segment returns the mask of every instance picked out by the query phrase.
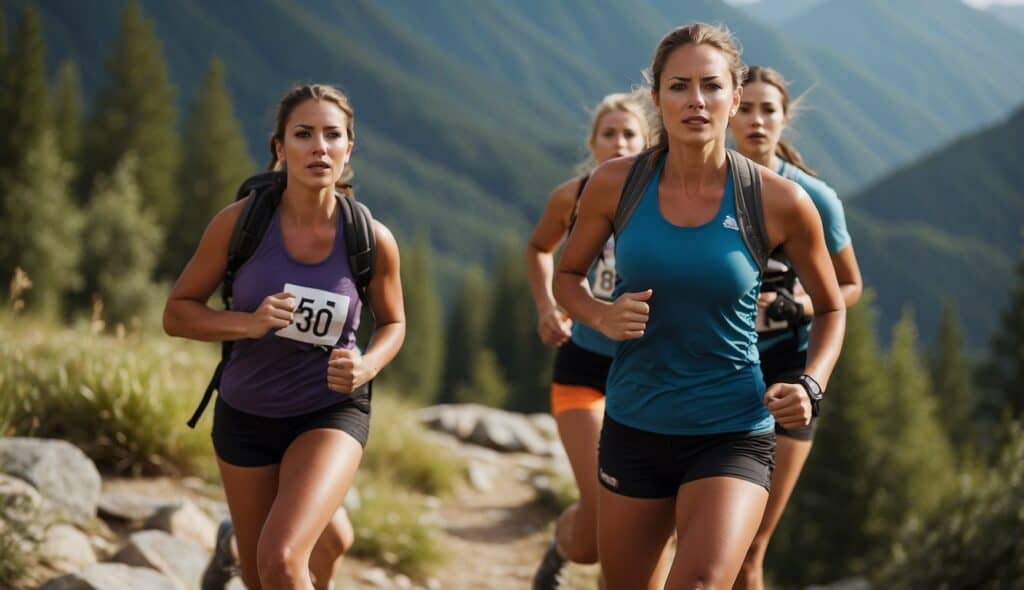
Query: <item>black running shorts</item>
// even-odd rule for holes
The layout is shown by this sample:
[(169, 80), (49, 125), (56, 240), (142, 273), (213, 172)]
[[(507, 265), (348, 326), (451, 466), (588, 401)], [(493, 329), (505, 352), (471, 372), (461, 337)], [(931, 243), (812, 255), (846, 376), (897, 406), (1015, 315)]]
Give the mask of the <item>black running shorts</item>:
[(604, 487), (617, 494), (630, 497), (655, 499), (675, 496), (682, 485), (703, 478), (723, 476), (739, 478), (769, 489), (774, 466), (775, 434), (728, 433), (705, 435), (666, 435), (633, 428), (617, 422), (605, 414), (599, 445), (599, 479)]
[[(795, 383), (805, 370), (807, 355), (806, 351), (799, 351), (784, 344), (761, 353), (761, 367), (766, 386), (770, 386), (776, 383)], [(807, 426), (791, 429), (787, 429), (777, 424), (775, 428), (777, 434), (799, 440), (806, 441), (813, 440), (817, 427), (818, 419), (816, 415)]]
[(237, 410), (218, 397), (216, 401), (212, 434), (214, 448), (218, 457), (228, 464), (243, 467), (259, 467), (280, 463), (285, 452), (294, 440), (307, 431), (323, 428), (340, 430), (350, 435), (364, 448), (368, 439), (370, 416), (369, 396), (365, 386), (362, 391), (344, 397), (339, 403), (305, 414), (280, 418), (263, 417)]
[(581, 347), (570, 340), (559, 347), (556, 354), (552, 382), (564, 385), (576, 385), (589, 387), (603, 394), (605, 391), (608, 374), (612, 362), (612, 358), (593, 352)]

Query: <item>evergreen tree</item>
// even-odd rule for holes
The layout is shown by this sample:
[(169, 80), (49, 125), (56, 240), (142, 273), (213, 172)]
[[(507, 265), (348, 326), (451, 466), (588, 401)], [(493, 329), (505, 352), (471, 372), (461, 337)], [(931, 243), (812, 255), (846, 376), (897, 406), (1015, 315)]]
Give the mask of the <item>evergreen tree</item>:
[(52, 114), (45, 68), (45, 48), (41, 26), (41, 18), (37, 9), (30, 5), (26, 9), (15, 31), (12, 48), (6, 60), (5, 85), (3, 92), (5, 125), (0, 144), (0, 170), (17, 170), (23, 163), (29, 147), (38, 142), (50, 125)]
[(485, 348), (477, 351), (472, 362), (469, 380), (459, 385), (456, 390), (453, 401), (460, 403), (476, 403), (497, 408), (503, 407), (507, 401), (508, 387), (501, 375), (494, 352), (490, 349)]
[(932, 387), (942, 411), (943, 423), (952, 444), (957, 448), (970, 443), (975, 426), (973, 420), (975, 399), (970, 387), (970, 371), (964, 355), (964, 336), (958, 317), (955, 301), (949, 301), (944, 308), (940, 323), (938, 340), (931, 356), (931, 371)]
[(128, 152), (109, 177), (104, 174), (99, 176), (86, 213), (85, 252), (83, 267), (86, 279), (86, 295), (99, 296), (103, 303), (104, 317), (109, 326), (127, 322), (137, 317), (144, 318), (163, 297), (162, 290), (158, 293), (152, 279), (163, 237), (153, 211), (144, 207), (140, 188), (136, 181), (139, 162), (133, 152)]
[(73, 164), (79, 161), (81, 144), (82, 122), (82, 108), (83, 102), (79, 71), (77, 64), (74, 60), (67, 60), (60, 65), (54, 90), (55, 124), (61, 155), (65, 161)]
[(216, 213), (232, 202), (239, 184), (255, 171), (255, 165), (248, 152), (243, 135), (242, 127), (235, 115), (226, 84), (224, 64), (218, 59), (213, 59), (209, 65), (203, 83), (196, 96), (186, 121), (184, 136), (187, 151), (178, 179), (182, 204), (168, 239), (162, 262), (164, 274), (175, 275), (179, 273), (193, 253), (206, 226)]
[(989, 420), (993, 422), (1008, 412), (1010, 416), (1020, 419), (1024, 414), (1024, 352), (1024, 255), (1017, 265), (1015, 282), (1012, 288), (1007, 306), (1003, 311), (999, 329), (992, 338), (989, 355), (978, 375), (978, 381), (986, 390), (986, 408)]
[(484, 275), (479, 268), (473, 267), (468, 270), (450, 308), (446, 330), (446, 345), (444, 369), (437, 399), (438, 403), (451, 403), (455, 401), (455, 392), (471, 381), (476, 353), (484, 348), (485, 333), (490, 312), (489, 295)]
[(436, 284), (434, 269), (431, 260), (431, 247), (428, 240), (420, 233), (411, 248), (403, 248), (404, 258), (401, 269), (407, 325), (405, 341), (401, 350), (384, 375), (385, 379), (404, 395), (424, 401), (432, 401), (440, 383), (444, 349), (444, 341), (441, 306)]
[(119, 35), (106, 63), (109, 78), (99, 93), (95, 111), (86, 132), (81, 175), (78, 179), (85, 195), (99, 173), (110, 173), (130, 150), (137, 154), (137, 170), (141, 172), (137, 181), (145, 207), (154, 211), (159, 225), (164, 231), (172, 223), (179, 209), (180, 199), (175, 183), (181, 153), (180, 140), (176, 131), (175, 89), (170, 82), (160, 43), (154, 34), (152, 22), (144, 17), (137, 0), (130, 0), (123, 11)]
[[(0, 0), (0, 88), (8, 89), (12, 86), (7, 75), (7, 66), (8, 54), (7, 39), (6, 18), (4, 2)], [(0, 92), (0, 124), (5, 128), (9, 128), (8, 111), (8, 97), (6, 92)]]
[(24, 297), (30, 309), (49, 315), (58, 313), (63, 296), (79, 284), (78, 264), (82, 217), (68, 190), (70, 167), (61, 159), (53, 131), (45, 130), (42, 135), (29, 143), (18, 168), (0, 172), (0, 194), (3, 200), (0, 216), (5, 227), (3, 237), (0, 241), (1, 276), (5, 285), (19, 267), (29, 275), (33, 285)]
[(521, 254), (522, 248), (516, 239), (508, 238), (502, 248), (494, 275), (491, 317), (488, 323), (488, 344), (495, 354), (505, 380), (509, 385), (508, 409), (525, 412), (545, 411), (548, 406), (547, 396), (554, 353), (553, 349), (544, 345), (536, 334), (535, 328), (537, 319)]

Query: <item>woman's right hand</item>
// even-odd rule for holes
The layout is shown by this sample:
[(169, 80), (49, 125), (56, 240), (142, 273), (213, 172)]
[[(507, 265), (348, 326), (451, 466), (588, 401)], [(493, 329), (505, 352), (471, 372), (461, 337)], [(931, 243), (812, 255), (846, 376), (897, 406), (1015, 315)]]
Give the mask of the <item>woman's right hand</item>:
[(541, 340), (544, 344), (559, 347), (569, 340), (571, 334), (572, 320), (565, 316), (555, 305), (538, 313), (538, 325), (537, 330)]
[(600, 318), (599, 329), (602, 334), (615, 341), (627, 340), (640, 338), (644, 335), (649, 317), (650, 307), (648, 301), (654, 292), (650, 289), (641, 292), (623, 293), (608, 307)]
[(294, 296), (285, 291), (266, 297), (257, 309), (250, 314), (246, 337), (252, 339), (259, 339), (271, 330), (285, 328), (293, 322), (294, 302)]

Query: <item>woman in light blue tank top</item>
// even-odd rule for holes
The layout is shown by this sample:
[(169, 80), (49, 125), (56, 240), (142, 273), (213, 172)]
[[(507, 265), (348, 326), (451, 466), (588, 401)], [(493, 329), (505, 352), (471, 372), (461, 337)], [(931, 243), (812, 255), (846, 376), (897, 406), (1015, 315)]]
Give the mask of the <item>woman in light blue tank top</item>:
[(372, 340), (363, 354), (354, 344), (362, 297), (349, 261), (343, 211), (351, 193), (349, 160), (354, 140), (354, 114), (346, 96), (331, 86), (309, 85), (294, 88), (280, 101), (270, 145), (272, 170), (283, 170), (287, 183), (268, 188), (279, 201), (256, 250), (235, 273), (232, 310), (212, 309), (206, 302), (227, 273), (229, 243), (242, 212), (257, 197), (250, 196), (225, 208), (211, 221), (193, 257), (174, 286), (165, 309), (164, 324), (167, 334), (205, 341), (233, 341), (232, 352), (224, 365), (211, 433), (232, 520), (224, 521), (217, 533), (216, 549), (200, 581), (203, 590), (225, 587), (236, 563), (248, 588), (329, 587), (339, 558), (354, 542), (353, 528), (341, 504), (353, 481), (368, 436), (371, 380), (398, 354), (405, 332), (397, 243), (386, 227), (374, 220), (369, 228), (376, 242), (375, 266), (364, 294), (376, 321)]
[[(807, 167), (798, 151), (781, 136), (792, 118), (794, 110), (786, 82), (780, 73), (768, 67), (754, 66), (748, 71), (739, 110), (729, 123), (738, 151), (758, 163), (799, 184), (810, 196), (822, 220), (826, 243), (846, 307), (854, 305), (860, 297), (862, 285), (860, 272), (847, 228), (842, 204), (834, 190), (821, 180)], [(766, 277), (759, 299), (758, 345), (766, 385), (796, 380), (805, 370), (806, 353), (814, 307), (783, 254), (772, 256), (772, 274)], [(788, 429), (776, 424), (777, 446), (770, 495), (761, 524), (744, 560), (737, 587), (747, 590), (764, 590), (763, 564), (767, 547), (810, 452), (818, 418), (814, 416), (809, 426)]]
[[(770, 171), (753, 167), (753, 185), (733, 186), (731, 160), (748, 171), (747, 160), (725, 151), (728, 120), (738, 109), (745, 70), (731, 34), (722, 27), (696, 23), (672, 30), (657, 47), (650, 72), (651, 94), (662, 124), (655, 147), (639, 159), (626, 158), (609, 161), (595, 171), (581, 198), (577, 221), (558, 266), (554, 284), (556, 298), (573, 317), (618, 342), (607, 385), (606, 413), (599, 445), (598, 472), (600, 483), (598, 550), (608, 589), (657, 588), (652, 576), (664, 543), (674, 529), (679, 539), (666, 589), (731, 586), (761, 520), (768, 496), (775, 443), (774, 422), (792, 429), (809, 423), (837, 358), (845, 325), (845, 310), (814, 205), (800, 187)], [(799, 384), (779, 383), (765, 390), (759, 364), (755, 320), (761, 281), (761, 259), (746, 246), (760, 227), (767, 247), (782, 247), (797, 268), (814, 305), (815, 323), (811, 334), (806, 371)], [(615, 227), (618, 284), (611, 302), (595, 298), (588, 289), (587, 272)], [(630, 216), (616, 214), (628, 177), (648, 179)], [(759, 186), (761, 211), (737, 208), (737, 202)]]
[[(538, 334), (544, 343), (558, 347), (551, 387), (551, 411), (557, 422), (559, 433), (577, 481), (580, 501), (565, 510), (556, 523), (554, 537), (533, 579), (533, 590), (555, 589), (561, 569), (567, 561), (592, 564), (597, 561), (596, 523), (598, 486), (596, 472), (597, 446), (605, 405), (604, 395), (608, 371), (616, 343), (585, 324), (569, 320), (555, 303), (551, 286), (554, 252), (570, 230), (578, 201), (593, 166), (613, 158), (635, 155), (647, 147), (649, 140), (647, 97), (641, 94), (608, 94), (595, 109), (587, 142), (590, 158), (586, 164), (587, 174), (570, 179), (554, 189), (526, 248), (526, 265), (538, 316)], [(616, 283), (614, 241), (609, 239), (588, 274), (591, 291), (598, 297), (610, 299)]]

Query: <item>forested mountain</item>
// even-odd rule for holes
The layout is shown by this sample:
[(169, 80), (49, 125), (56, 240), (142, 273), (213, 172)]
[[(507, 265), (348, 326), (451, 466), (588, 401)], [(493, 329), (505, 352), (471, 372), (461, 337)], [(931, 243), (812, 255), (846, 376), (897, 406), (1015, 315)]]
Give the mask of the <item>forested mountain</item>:
[(945, 299), (956, 297), (970, 343), (981, 344), (995, 326), (997, 309), (1003, 307), (1012, 280), (1013, 266), (1024, 248), (1024, 167), (1024, 108), (1004, 122), (955, 142), (869, 186), (850, 199), (851, 225), (867, 283), (877, 287), (885, 324), (895, 320), (902, 304), (913, 303), (922, 317), (936, 317)]

